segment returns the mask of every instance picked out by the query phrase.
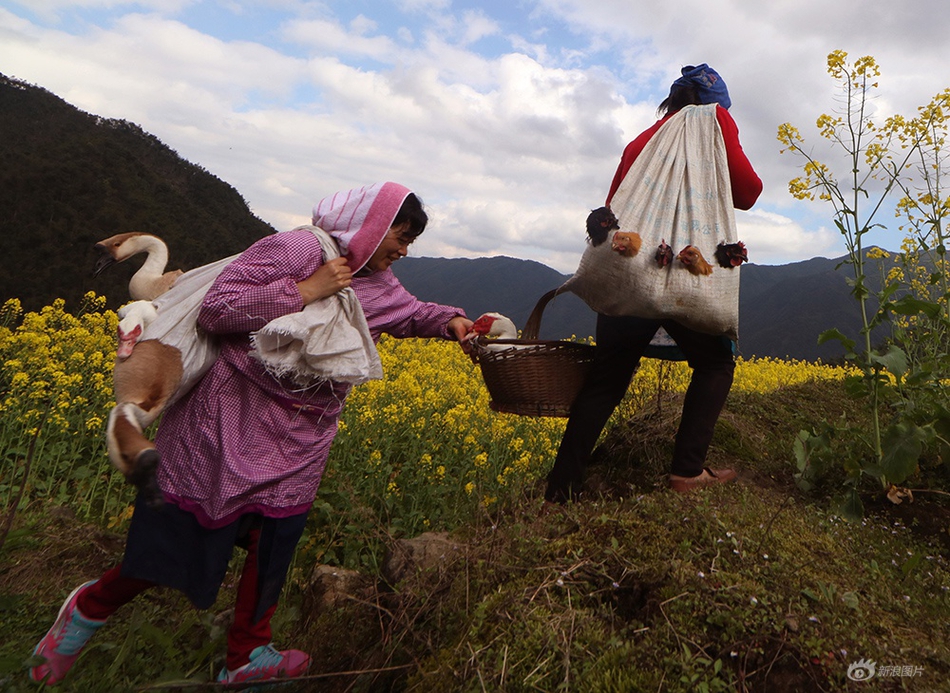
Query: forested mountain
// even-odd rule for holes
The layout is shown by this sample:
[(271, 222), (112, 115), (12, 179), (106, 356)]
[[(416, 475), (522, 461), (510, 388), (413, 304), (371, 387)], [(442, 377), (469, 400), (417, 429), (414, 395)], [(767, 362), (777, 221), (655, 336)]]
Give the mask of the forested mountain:
[(57, 297), (65, 298), (69, 307), (78, 307), (82, 295), (90, 289), (107, 296), (113, 308), (128, 299), (127, 282), (142, 258), (136, 258), (93, 279), (92, 272), (96, 258), (93, 243), (117, 233), (132, 231), (152, 232), (166, 240), (172, 253), (168, 268), (189, 269), (239, 251), (275, 229), (252, 215), (238, 191), (197, 165), (185, 161), (156, 138), (128, 121), (104, 119), (78, 110), (50, 92), (0, 75), (0, 298), (19, 297), (27, 310), (36, 310)]
[[(17, 296), (27, 310), (36, 310), (62, 297), (71, 311), (79, 307), (82, 295), (90, 289), (107, 296), (113, 309), (128, 299), (128, 279), (143, 260), (137, 257), (94, 278), (95, 242), (119, 232), (141, 231), (159, 234), (170, 247), (169, 269), (189, 269), (240, 251), (275, 229), (254, 216), (238, 191), (197, 165), (184, 160), (156, 138), (128, 121), (105, 119), (80, 111), (46, 90), (0, 75), (0, 301)], [(843, 353), (836, 343), (817, 346), (819, 332), (835, 327), (856, 338), (859, 316), (838, 260), (817, 258), (784, 266), (743, 265), (740, 299), (740, 349), (743, 355), (833, 360)], [(472, 259), (407, 258), (395, 264), (394, 270), (408, 289), (422, 299), (460, 306), (472, 317), (488, 311), (502, 312), (522, 327), (538, 299), (568, 277), (540, 263), (504, 257)], [(593, 335), (595, 315), (573, 294), (561, 295), (546, 306), (540, 337), (548, 340)], [(578, 223), (579, 244), (583, 236), (583, 225)]]

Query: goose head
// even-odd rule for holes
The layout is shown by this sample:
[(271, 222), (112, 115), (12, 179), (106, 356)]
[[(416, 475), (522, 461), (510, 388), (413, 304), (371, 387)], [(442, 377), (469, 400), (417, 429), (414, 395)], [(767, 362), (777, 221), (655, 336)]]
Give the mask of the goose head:
[(158, 237), (140, 232), (129, 232), (115, 235), (96, 243), (94, 247), (100, 254), (93, 274), (97, 276), (105, 269), (113, 264), (121, 262), (136, 254), (144, 252), (159, 252), (164, 251), (167, 259), (167, 245)]
[(182, 274), (182, 270), (165, 271), (168, 258), (168, 250), (164, 241), (154, 235), (138, 232), (130, 232), (116, 235), (99, 242), (94, 247), (102, 254), (93, 272), (96, 276), (109, 266), (123, 261), (136, 254), (147, 253), (146, 260), (131, 278), (129, 285), (130, 296), (134, 299), (153, 300), (171, 288), (177, 279)]
[(472, 327), (472, 333), (476, 336), (485, 336), (494, 337), (502, 339), (518, 339), (517, 329), (513, 322), (508, 318), (498, 313), (485, 313), (475, 320)]

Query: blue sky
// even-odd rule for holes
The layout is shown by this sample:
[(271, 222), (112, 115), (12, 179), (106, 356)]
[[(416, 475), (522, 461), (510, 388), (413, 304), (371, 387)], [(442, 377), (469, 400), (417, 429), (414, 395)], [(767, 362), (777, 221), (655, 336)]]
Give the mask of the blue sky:
[[(950, 17), (941, 0), (849, 0), (751, 4), (743, 0), (507, 0), (464, 2), (449, 0), (278, 0), (274, 1), (106, 0), (0, 0), (0, 72), (45, 88), (86, 112), (136, 123), (187, 158), (236, 187), (259, 217), (281, 230), (307, 222), (314, 202), (333, 191), (391, 179), (415, 189), (426, 203), (433, 223), (413, 248), (413, 254), (449, 257), (509, 256), (535, 260), (570, 274), (584, 249), (584, 223), (588, 210), (601, 205), (625, 143), (654, 121), (656, 108), (683, 65), (707, 62), (720, 72), (730, 88), (743, 146), (766, 186), (755, 209), (737, 214), (739, 234), (755, 264), (783, 264), (818, 256), (837, 257), (845, 251), (827, 206), (795, 202), (786, 191), (802, 162), (779, 152), (776, 127), (790, 121), (817, 144), (812, 128), (817, 115), (834, 109), (834, 85), (824, 69), (827, 53), (840, 48), (854, 57), (872, 54), (882, 66), (881, 95), (872, 104), (877, 114), (910, 113), (950, 83), (938, 66), (950, 64)], [(887, 215), (868, 241), (892, 249), (899, 246), (898, 220)], [(102, 229), (102, 236), (134, 229)]]

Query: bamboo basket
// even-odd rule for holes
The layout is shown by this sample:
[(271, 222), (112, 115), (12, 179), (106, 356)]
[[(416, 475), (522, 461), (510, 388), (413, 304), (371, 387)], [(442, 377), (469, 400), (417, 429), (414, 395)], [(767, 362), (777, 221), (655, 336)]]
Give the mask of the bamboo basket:
[(472, 358), (479, 366), (490, 397), (490, 406), (493, 411), (530, 416), (567, 417), (593, 361), (594, 349), (592, 345), (566, 341), (546, 341), (537, 339), (543, 312), (548, 302), (558, 294), (558, 288), (543, 294), (534, 308), (523, 330), (521, 339), (487, 339), (480, 337), (473, 341)]

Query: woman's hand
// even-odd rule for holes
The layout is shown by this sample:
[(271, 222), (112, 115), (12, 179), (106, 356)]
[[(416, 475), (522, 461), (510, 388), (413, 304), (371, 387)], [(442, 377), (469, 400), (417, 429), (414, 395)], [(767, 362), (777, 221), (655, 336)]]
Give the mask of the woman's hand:
[(296, 284), (305, 305), (334, 294), (342, 289), (349, 287), (352, 281), (352, 273), (344, 256), (329, 261), (320, 266), (310, 277)]
[(472, 329), (473, 321), (463, 316), (456, 316), (450, 320), (447, 326), (448, 330), (460, 344), (465, 354), (471, 351), (470, 339), (465, 339)]

